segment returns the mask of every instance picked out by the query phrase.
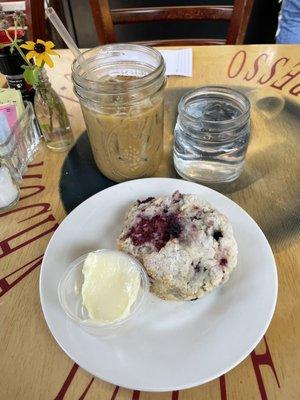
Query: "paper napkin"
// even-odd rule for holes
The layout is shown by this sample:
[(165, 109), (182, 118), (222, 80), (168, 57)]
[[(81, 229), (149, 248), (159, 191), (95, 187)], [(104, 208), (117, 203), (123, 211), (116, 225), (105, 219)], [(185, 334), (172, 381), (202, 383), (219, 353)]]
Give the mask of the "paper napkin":
[(165, 61), (166, 65), (166, 75), (175, 75), (192, 77), (193, 69), (193, 53), (191, 48), (186, 49), (170, 50), (159, 50), (163, 57)]
[(17, 112), (17, 116), (19, 119), (25, 109), (21, 93), (20, 91), (12, 88), (2, 88), (4, 89), (0, 89), (0, 104), (13, 104), (16, 106)]

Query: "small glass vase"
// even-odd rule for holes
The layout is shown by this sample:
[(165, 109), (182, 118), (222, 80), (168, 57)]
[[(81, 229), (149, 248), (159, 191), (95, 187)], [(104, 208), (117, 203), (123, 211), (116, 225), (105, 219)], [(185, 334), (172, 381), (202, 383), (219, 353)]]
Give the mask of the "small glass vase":
[(60, 152), (68, 150), (72, 145), (74, 141), (66, 109), (61, 99), (52, 87), (45, 70), (41, 69), (39, 72), (39, 83), (35, 86), (34, 109), (44, 138), (46, 143), (47, 147), (54, 151)]

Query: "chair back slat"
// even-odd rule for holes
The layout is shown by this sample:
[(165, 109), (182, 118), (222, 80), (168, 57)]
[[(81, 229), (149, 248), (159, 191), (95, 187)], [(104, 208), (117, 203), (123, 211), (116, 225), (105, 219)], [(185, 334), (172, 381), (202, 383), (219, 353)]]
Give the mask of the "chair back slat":
[(243, 20), (240, 25), (239, 28), (236, 40), (236, 44), (242, 44), (246, 35), (246, 33), (250, 17), (254, 1), (255, 0), (247, 0), (243, 11)]
[(99, 40), (100, 44), (110, 43), (114, 43), (116, 40), (114, 28), (108, 0), (89, 0), (95, 24), (96, 30)]
[(130, 43), (142, 44), (150, 46), (184, 46), (188, 45), (192, 46), (197, 45), (222, 45), (226, 44), (226, 40), (224, 39), (210, 39), (202, 38), (198, 39), (194, 38), (190, 38), (188, 39), (165, 39), (167, 40), (162, 39), (154, 40), (132, 42)]
[(29, 39), (35, 41), (39, 38), (40, 39), (45, 39), (46, 31), (46, 26), (45, 9), (43, 0), (25, 0), (26, 20), (28, 28), (28, 35)]
[(186, 6), (182, 7), (176, 6), (170, 6), (168, 7), (153, 7), (115, 9), (111, 10), (112, 20), (114, 24), (118, 24), (157, 21), (183, 21), (188, 20), (192, 21), (207, 20), (230, 20), (232, 15), (233, 7), (231, 6)]
[(144, 41), (139, 43), (153, 44), (159, 43), (162, 45), (174, 45), (205, 44), (238, 44), (243, 42), (252, 8), (253, 4), (253, 0), (235, 0), (233, 6), (224, 6), (226, 5), (214, 6), (201, 5), (193, 6), (178, 6), (150, 7), (114, 9), (110, 9), (108, 0), (89, 0), (100, 44), (111, 43), (115, 43), (116, 39), (114, 26), (120, 24), (147, 23), (158, 21), (229, 21), (229, 27), (226, 39), (186, 39), (158, 40)]

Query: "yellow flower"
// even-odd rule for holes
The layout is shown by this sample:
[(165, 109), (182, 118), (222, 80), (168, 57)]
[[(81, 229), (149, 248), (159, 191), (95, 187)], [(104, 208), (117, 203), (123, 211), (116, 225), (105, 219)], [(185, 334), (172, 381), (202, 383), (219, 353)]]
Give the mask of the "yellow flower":
[(41, 66), (44, 61), (50, 68), (52, 68), (54, 64), (52, 60), (49, 55), (58, 55), (59, 57), (59, 54), (53, 50), (54, 46), (55, 46), (53, 42), (51, 41), (44, 42), (43, 40), (39, 39), (37, 39), (36, 43), (32, 41), (26, 41), (26, 44), (22, 44), (20, 47), (30, 51), (26, 54), (26, 58), (29, 62), (32, 58), (35, 58), (35, 64), (39, 67)]

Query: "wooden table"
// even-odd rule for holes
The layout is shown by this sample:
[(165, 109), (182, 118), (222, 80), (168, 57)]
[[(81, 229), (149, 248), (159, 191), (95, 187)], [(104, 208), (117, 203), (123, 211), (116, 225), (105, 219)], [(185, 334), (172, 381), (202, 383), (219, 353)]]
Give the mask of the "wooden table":
[[(264, 338), (254, 351), (238, 366), (224, 376), (200, 387), (173, 393), (141, 393), (120, 388), (94, 378), (71, 361), (58, 346), (46, 326), (40, 306), (38, 285), (39, 269), (44, 251), (56, 228), (66, 215), (59, 190), (61, 170), (66, 153), (54, 153), (43, 147), (23, 178), (21, 200), (15, 208), (0, 217), (0, 399), (7, 400), (65, 399), (80, 400), (175, 399), (186, 400), (255, 400), (300, 399), (299, 372), (300, 367), (299, 352), (299, 249), (299, 202), (296, 196), (296, 187), (299, 180), (299, 162), (300, 100), (300, 46), (264, 45), (260, 46), (194, 47), (194, 69), (193, 78), (169, 77), (166, 95), (165, 132), (165, 158), (156, 176), (175, 176), (170, 155), (177, 100), (189, 88), (206, 84), (217, 84), (240, 88), (248, 94), (252, 102), (252, 133), (245, 170), (239, 180), (218, 189), (244, 208), (258, 223), (268, 238), (276, 258), (279, 278), (279, 297), (274, 317)], [(72, 57), (69, 51), (63, 50), (55, 68), (49, 71), (51, 82), (65, 102), (76, 139), (85, 129), (79, 104), (73, 93), (70, 77), (70, 65)], [(75, 178), (64, 176), (66, 180)], [(94, 192), (101, 188), (93, 187)]]

